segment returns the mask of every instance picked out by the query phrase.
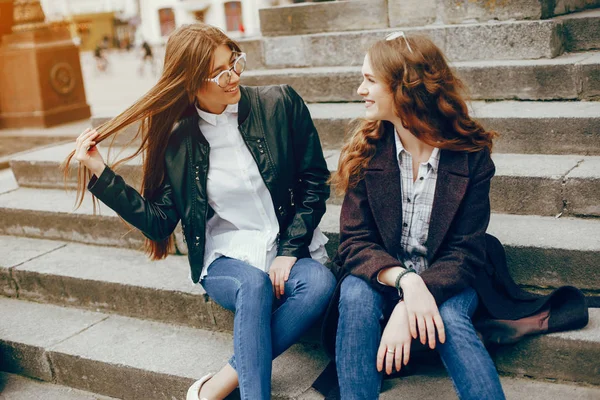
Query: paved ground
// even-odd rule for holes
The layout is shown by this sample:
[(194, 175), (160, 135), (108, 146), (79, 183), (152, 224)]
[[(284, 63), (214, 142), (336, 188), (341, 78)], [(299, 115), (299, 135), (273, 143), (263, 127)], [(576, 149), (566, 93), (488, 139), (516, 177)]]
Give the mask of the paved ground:
[(0, 372), (0, 400), (95, 400), (117, 400), (112, 398), (67, 387), (48, 383), (26, 378), (21, 376)]
[[(139, 74), (140, 59), (136, 50), (129, 53), (116, 51), (108, 54), (109, 66), (107, 72), (99, 72), (96, 68), (92, 53), (87, 52), (81, 54), (81, 62), (87, 99), (92, 109), (92, 116), (113, 116), (130, 105), (149, 89), (157, 82), (158, 76), (151, 73), (150, 66), (146, 66), (143, 76)], [(156, 62), (162, 64), (162, 54), (160, 50)]]

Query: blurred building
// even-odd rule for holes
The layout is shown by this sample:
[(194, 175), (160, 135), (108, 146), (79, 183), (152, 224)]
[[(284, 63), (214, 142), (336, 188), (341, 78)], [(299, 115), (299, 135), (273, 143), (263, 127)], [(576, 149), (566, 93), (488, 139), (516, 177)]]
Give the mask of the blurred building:
[(239, 0), (235, 1), (225, 0), (140, 0), (141, 32), (143, 39), (153, 43), (163, 43), (167, 37), (176, 27), (198, 21), (205, 22), (218, 27), (225, 31), (228, 35), (235, 38), (245, 36), (256, 36), (260, 34), (258, 11), (260, 8), (269, 7), (275, 3), (271, 0)]
[(176, 27), (198, 21), (209, 23), (222, 29), (230, 36), (235, 38), (260, 35), (259, 10), (261, 8), (296, 3), (302, 0), (40, 0), (48, 21), (65, 21), (69, 24), (73, 36), (80, 44), (81, 50), (92, 50), (107, 36), (113, 47), (125, 47), (130, 44), (140, 45), (144, 41), (154, 44), (164, 44), (168, 36)]
[(107, 37), (110, 47), (126, 47), (135, 40), (136, 23), (140, 20), (135, 18), (139, 15), (137, 0), (41, 0), (47, 21), (66, 21), (69, 25), (73, 37), (79, 42), (81, 50), (92, 50)]

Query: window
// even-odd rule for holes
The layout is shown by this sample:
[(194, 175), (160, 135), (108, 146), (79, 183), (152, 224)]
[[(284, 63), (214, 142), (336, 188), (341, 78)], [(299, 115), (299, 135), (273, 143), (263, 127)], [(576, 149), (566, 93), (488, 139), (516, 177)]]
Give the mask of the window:
[(244, 31), (242, 19), (242, 5), (240, 1), (230, 1), (224, 3), (225, 10), (226, 22), (227, 31)]
[(173, 32), (175, 28), (175, 17), (174, 12), (172, 8), (164, 8), (158, 10), (160, 27), (161, 32), (161, 36), (167, 36)]

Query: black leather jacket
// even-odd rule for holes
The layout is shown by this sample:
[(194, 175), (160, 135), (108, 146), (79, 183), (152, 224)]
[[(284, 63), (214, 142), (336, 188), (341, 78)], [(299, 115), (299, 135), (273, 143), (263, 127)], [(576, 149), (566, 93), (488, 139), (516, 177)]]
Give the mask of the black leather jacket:
[[(280, 227), (278, 249), (278, 255), (301, 258), (310, 256), (308, 249), (314, 231), (325, 212), (326, 204), (330, 192), (327, 183), (329, 173), (323, 154), (319, 138), (307, 108), (300, 96), (288, 85), (259, 87), (241, 87), (241, 97), (238, 109), (239, 129), (247, 146), (258, 166), (262, 177), (271, 195)], [(203, 267), (206, 223), (213, 212), (208, 204), (206, 186), (209, 163), (209, 145), (199, 129), (199, 117), (195, 110), (182, 117), (172, 132), (165, 154), (166, 172), (163, 184), (152, 198), (145, 199), (109, 168), (105, 168), (101, 176), (90, 181), (88, 188), (95, 196), (149, 238), (156, 241), (164, 240), (171, 234), (180, 219), (188, 247), (192, 281), (198, 282)]]

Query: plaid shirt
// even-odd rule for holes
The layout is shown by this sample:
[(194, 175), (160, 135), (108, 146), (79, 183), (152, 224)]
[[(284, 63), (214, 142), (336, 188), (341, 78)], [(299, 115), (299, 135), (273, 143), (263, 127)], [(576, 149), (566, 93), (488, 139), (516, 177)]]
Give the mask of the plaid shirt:
[(428, 268), (426, 242), (427, 240), (435, 190), (436, 186), (440, 152), (438, 148), (434, 148), (430, 157), (426, 163), (420, 163), (417, 178), (413, 183), (412, 156), (404, 148), (396, 132), (394, 133), (401, 177), (402, 211), (402, 219), (403, 223), (401, 241), (402, 254), (397, 255), (398, 259), (408, 268), (412, 266), (419, 274)]

